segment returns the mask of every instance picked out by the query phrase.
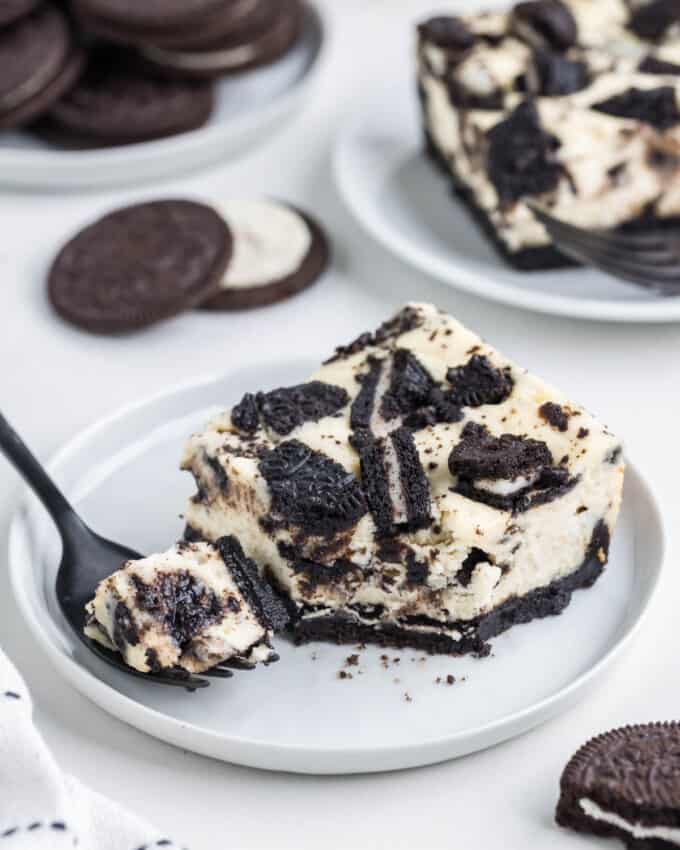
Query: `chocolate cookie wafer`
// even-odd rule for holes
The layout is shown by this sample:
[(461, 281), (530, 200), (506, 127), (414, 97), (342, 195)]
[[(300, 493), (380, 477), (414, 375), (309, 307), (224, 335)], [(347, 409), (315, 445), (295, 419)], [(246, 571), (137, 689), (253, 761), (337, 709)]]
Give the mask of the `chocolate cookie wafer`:
[(183, 200), (164, 200), (130, 206), (109, 214), (83, 230), (67, 243), (53, 263), (48, 280), (49, 297), (54, 307), (63, 318), (89, 331), (100, 333), (124, 332), (145, 326), (195, 306), (217, 292), (232, 251), (231, 234), (223, 219), (211, 208), (199, 203)]
[(3, 0), (0, 3), (0, 27), (4, 27), (23, 17), (31, 12), (37, 7), (40, 0)]
[(272, 4), (274, 14), (265, 18), (261, 26), (247, 29), (240, 35), (229, 35), (199, 50), (173, 50), (151, 45), (140, 48), (140, 56), (159, 72), (172, 76), (203, 79), (242, 71), (270, 63), (281, 57), (293, 46), (301, 32), (304, 14), (304, 8), (300, 0), (281, 0), (276, 5)]
[(220, 292), (201, 305), (207, 309), (233, 310), (262, 306), (287, 298), (313, 284), (327, 267), (330, 253), (327, 237), (316, 221), (309, 215), (295, 208), (273, 200), (234, 200), (221, 203), (217, 208), (226, 220), (234, 240), (233, 257), (222, 279)]
[(577, 831), (621, 839), (630, 850), (648, 850), (652, 848), (677, 848), (680, 844), (680, 723), (670, 722), (628, 726), (612, 731), (590, 740), (570, 760), (561, 778), (561, 792), (556, 815), (559, 824)]
[(48, 137), (54, 142), (69, 146), (74, 136), (78, 146), (87, 146), (87, 142), (107, 145), (129, 143), (165, 137), (198, 128), (206, 123), (212, 112), (214, 101), (213, 87), (209, 82), (159, 79), (137, 67), (125, 52), (111, 48), (100, 48), (92, 52), (85, 72), (75, 87), (49, 111), (50, 127), (47, 131)]
[(0, 128), (14, 127), (31, 120), (50, 106), (74, 83), (82, 68), (82, 57), (74, 45), (73, 36), (66, 16), (54, 5), (46, 4), (0, 31)]
[(125, 23), (92, 14), (87, 0), (74, 0), (73, 8), (79, 22), (85, 31), (112, 42), (136, 46), (152, 45), (171, 49), (186, 50), (202, 48), (227, 39), (246, 41), (251, 33), (264, 26), (276, 14), (276, 4), (268, 0), (231, 0), (208, 14), (199, 15), (190, 22), (174, 29), (167, 26), (164, 16), (160, 16), (154, 26), (138, 26), (133, 20)]

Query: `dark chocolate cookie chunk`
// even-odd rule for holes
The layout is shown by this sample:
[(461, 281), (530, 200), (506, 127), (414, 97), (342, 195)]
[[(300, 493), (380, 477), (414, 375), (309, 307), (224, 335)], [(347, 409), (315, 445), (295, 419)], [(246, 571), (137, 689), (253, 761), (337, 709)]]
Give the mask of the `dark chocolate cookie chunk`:
[(162, 80), (154, 77), (136, 67), (128, 54), (115, 49), (99, 48), (92, 53), (86, 71), (76, 86), (49, 111), (50, 120), (60, 127), (80, 137), (87, 137), (103, 143), (126, 143), (165, 137), (200, 127), (210, 118), (214, 103), (214, 93), (211, 84), (202, 82)]
[(554, 500), (568, 493), (578, 481), (578, 477), (572, 477), (565, 467), (554, 465), (552, 454), (544, 442), (509, 434), (493, 437), (483, 425), (470, 422), (463, 429), (461, 440), (449, 456), (449, 469), (456, 479), (455, 491), (466, 497), (498, 509), (518, 513)]
[(222, 606), (215, 592), (188, 571), (158, 572), (152, 584), (145, 584), (136, 575), (131, 576), (136, 588), (136, 603), (138, 608), (152, 616), (172, 638), (181, 649), (185, 650), (199, 632), (221, 619), (223, 612)]
[(268, 199), (248, 201), (231, 200), (217, 207), (225, 219), (234, 238), (234, 250), (232, 261), (223, 276), (219, 293), (200, 306), (206, 309), (217, 310), (248, 309), (272, 304), (293, 296), (316, 283), (328, 266), (330, 259), (330, 242), (325, 232), (313, 216), (291, 205)]
[(65, 319), (92, 332), (115, 333), (142, 327), (195, 306), (217, 288), (231, 251), (231, 237), (223, 220), (209, 207), (186, 200), (164, 200), (127, 207), (109, 214), (83, 230), (66, 244), (53, 263), (48, 280), (49, 297), (54, 307)]
[(568, 430), (571, 413), (569, 410), (558, 404), (553, 402), (546, 402), (540, 406), (538, 411), (540, 416), (549, 424), (558, 431), (565, 432)]
[(386, 537), (404, 531), (412, 531), (430, 524), (430, 493), (428, 481), (419, 459), (411, 431), (406, 428), (399, 428), (387, 436), (367, 443), (360, 451), (363, 485), (379, 536)]
[(421, 38), (446, 50), (465, 50), (473, 46), (476, 40), (474, 35), (468, 28), (461, 18), (454, 16), (435, 16), (420, 24), (417, 28)]
[(367, 511), (365, 497), (359, 481), (339, 464), (320, 452), (315, 451), (296, 439), (283, 442), (263, 456), (259, 463), (259, 469), (270, 490), (272, 502), (272, 522), (276, 522), (277, 515), (313, 534), (329, 535), (354, 526)]
[(532, 67), (525, 77), (525, 86), (527, 90), (534, 94), (542, 96), (561, 96), (570, 94), (581, 90), (587, 86), (590, 80), (589, 68), (585, 62), (570, 59), (553, 51), (539, 48), (534, 51)]
[(576, 44), (578, 37), (578, 30), (576, 21), (570, 9), (559, 0), (531, 0), (516, 5), (512, 14), (513, 25), (518, 34), (525, 38), (531, 43), (541, 46), (549, 46), (558, 50), (565, 50)]
[(332, 357), (325, 361), (326, 364), (347, 358), (363, 351), (369, 347), (379, 346), (419, 327), (424, 320), (416, 307), (406, 306), (392, 318), (383, 323), (374, 333), (368, 332), (364, 333), (347, 345), (338, 347)]
[(663, 86), (654, 89), (644, 90), (633, 87), (606, 100), (593, 105), (593, 109), (610, 115), (638, 120), (649, 124), (660, 130), (665, 130), (675, 126), (680, 122), (680, 112), (675, 90), (672, 86)]
[(520, 476), (529, 476), (553, 463), (552, 455), (545, 442), (509, 434), (495, 437), (482, 425), (470, 422), (463, 429), (461, 440), (454, 448), (450, 456), (449, 463), (451, 473), (469, 479), (514, 479)]
[(560, 144), (559, 140), (541, 127), (538, 111), (534, 103), (528, 100), (520, 104), (507, 118), (496, 125), (487, 133), (488, 143), (487, 162), (488, 174), (498, 193), (501, 203), (513, 203), (526, 195), (536, 195), (556, 189), (563, 172), (561, 164), (557, 161), (555, 153)]
[(294, 44), (301, 33), (306, 9), (300, 0), (279, 0), (275, 6), (276, 14), (264, 22), (263, 26), (244, 33), (240, 42), (228, 36), (199, 49), (179, 50), (152, 45), (140, 47), (140, 54), (147, 63), (159, 72), (172, 77), (199, 79), (209, 79), (271, 63), (283, 56)]
[(591, 739), (571, 758), (562, 775), (556, 817), (558, 824), (585, 833), (619, 838), (632, 850), (647, 850), (651, 848), (676, 848), (680, 840), (680, 724), (675, 722), (658, 722), (620, 728)]
[(628, 26), (641, 38), (654, 41), (662, 38), (670, 27), (674, 24), (680, 22), (680, 4), (675, 0), (652, 0), (652, 2), (641, 4), (635, 8)]
[(36, 8), (40, 0), (3, 0), (0, 3), (0, 27), (4, 27), (25, 16)]
[(477, 407), (488, 404), (499, 404), (506, 400), (511, 394), (514, 386), (510, 368), (498, 369), (493, 366), (486, 356), (475, 354), (465, 365), (448, 369), (447, 374), (447, 380), (452, 385), (451, 400), (462, 407)]
[[(68, 22), (64, 14), (55, 6), (49, 4), (43, 6), (0, 31), (0, 126), (7, 127), (18, 123), (15, 117), (26, 104), (33, 103), (48, 90), (64, 69), (73, 50), (73, 41)], [(45, 102), (44, 95), (41, 99), (41, 108), (47, 108), (52, 101)], [(52, 93), (52, 100), (60, 95)]]
[(318, 381), (310, 381), (299, 385), (277, 389), (266, 393), (260, 392), (254, 395), (247, 393), (231, 414), (235, 426), (253, 434), (261, 421), (271, 430), (282, 436), (290, 434), (293, 430), (306, 422), (316, 422), (324, 417), (333, 415), (343, 408), (349, 401), (348, 393), (341, 387)]
[(392, 356), (389, 386), (380, 403), (380, 411), (383, 417), (387, 420), (393, 419), (400, 415), (407, 415), (428, 404), (432, 392), (436, 385), (430, 374), (409, 349), (397, 349)]
[(639, 71), (645, 73), (661, 75), (680, 75), (680, 64), (678, 64), (662, 60), (648, 54), (640, 63), (638, 67)]
[(219, 550), (223, 560), (232, 577), (238, 586), (243, 596), (258, 618), (261, 624), (275, 631), (282, 631), (289, 624), (289, 617), (286, 607), (267, 582), (260, 576), (257, 566), (254, 561), (246, 557), (239, 540), (233, 536), (226, 536), (219, 539), (215, 544)]

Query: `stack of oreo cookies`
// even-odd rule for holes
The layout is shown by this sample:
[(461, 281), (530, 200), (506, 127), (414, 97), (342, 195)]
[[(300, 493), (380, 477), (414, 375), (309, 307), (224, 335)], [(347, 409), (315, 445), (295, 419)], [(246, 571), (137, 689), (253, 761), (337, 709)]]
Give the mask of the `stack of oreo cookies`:
[(35, 0), (4, 0), (0, 5), (0, 129), (30, 125), (46, 139), (63, 147), (84, 148), (126, 144), (169, 136), (200, 127), (208, 121), (214, 107), (214, 80), (278, 60), (293, 47), (302, 29), (304, 9), (302, 0), (145, 0), (71, 0), (60, 4)]

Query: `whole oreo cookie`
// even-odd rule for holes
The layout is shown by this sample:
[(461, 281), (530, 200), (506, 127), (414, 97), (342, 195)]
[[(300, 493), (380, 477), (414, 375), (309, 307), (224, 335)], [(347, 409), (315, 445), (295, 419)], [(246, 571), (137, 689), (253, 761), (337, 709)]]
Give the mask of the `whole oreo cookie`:
[(140, 48), (140, 56), (154, 69), (169, 76), (196, 79), (210, 79), (226, 74), (239, 72), (270, 63), (284, 55), (295, 43), (302, 29), (304, 14), (304, 7), (300, 0), (281, 0), (273, 6), (274, 14), (267, 17), (261, 26), (249, 28), (239, 36), (228, 35), (200, 49), (188, 50), (173, 50), (150, 44)]
[(183, 26), (191, 26), (194, 21), (202, 17), (214, 15), (230, 4), (233, 0), (143, 0), (84, 0), (78, 3), (78, 7), (85, 9), (93, 16), (112, 21), (121, 25), (141, 29), (145, 28), (173, 30)]
[(214, 103), (214, 92), (212, 86), (205, 82), (157, 79), (135, 66), (124, 52), (101, 47), (91, 54), (86, 71), (75, 87), (50, 110), (49, 117), (52, 124), (64, 134), (67, 143), (72, 133), (79, 140), (84, 139), (101, 145), (128, 143), (164, 137), (198, 128), (210, 118)]
[(163, 16), (152, 26), (136, 26), (134, 21), (124, 22), (93, 14), (88, 0), (73, 0), (72, 7), (81, 26), (86, 32), (112, 42), (140, 46), (150, 45), (179, 50), (199, 49), (217, 43), (222, 39), (246, 40), (249, 33), (262, 26), (274, 17), (277, 7), (268, 0), (233, 0), (220, 6), (213, 11), (199, 16), (173, 29), (168, 27)]
[(621, 839), (632, 850), (649, 850), (653, 848), (677, 848), (680, 843), (680, 724), (675, 722), (626, 726), (591, 739), (576, 753), (565, 768), (560, 785), (561, 792), (556, 814), (557, 824), (582, 832)]
[(123, 332), (142, 327), (195, 306), (216, 291), (231, 254), (231, 235), (222, 218), (211, 208), (198, 203), (182, 200), (164, 200), (127, 207), (109, 214), (83, 230), (67, 243), (53, 263), (48, 280), (49, 297), (55, 309), (67, 320), (92, 332), (105, 333)]
[(23, 17), (31, 12), (37, 7), (40, 0), (3, 0), (0, 4), (0, 27), (4, 27)]
[(329, 243), (322, 229), (310, 215), (292, 207), (272, 200), (236, 201), (223, 202), (218, 208), (233, 235), (234, 247), (232, 259), (222, 279), (220, 292), (200, 306), (208, 309), (231, 310), (263, 306), (289, 297), (313, 284), (327, 267), (330, 254)]
[(47, 108), (66, 91), (67, 87), (73, 83), (82, 66), (80, 58), (74, 49), (72, 34), (66, 16), (54, 5), (45, 5), (0, 31), (0, 128), (12, 127), (31, 120)]

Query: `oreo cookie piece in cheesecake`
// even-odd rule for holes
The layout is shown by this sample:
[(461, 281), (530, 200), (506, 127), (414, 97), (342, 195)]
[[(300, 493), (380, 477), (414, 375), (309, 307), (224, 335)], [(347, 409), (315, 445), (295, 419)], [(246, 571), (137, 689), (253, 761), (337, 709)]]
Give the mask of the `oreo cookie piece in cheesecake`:
[(304, 384), (268, 391), (255, 387), (231, 410), (217, 417), (188, 441), (182, 464), (196, 479), (198, 489), (185, 510), (189, 537), (213, 541), (232, 533), (287, 602), (296, 640), (368, 641), (444, 653), (485, 652), (490, 638), (517, 623), (562, 612), (575, 589), (590, 586), (602, 572), (619, 509), (624, 473), (619, 441), (582, 408), (546, 383), (517, 366), (451, 317), (426, 304), (412, 304), (382, 326), (342, 347)]
[(547, 232), (532, 213), (529, 204), (544, 205), (554, 216), (587, 228), (634, 229), (656, 223), (673, 226), (680, 218), (680, 197), (674, 187), (680, 172), (678, 149), (680, 142), (680, 24), (673, 19), (678, 4), (650, 3), (619, 0), (532, 0), (519, 3), (504, 13), (437, 17), (421, 24), (418, 31), (418, 81), (427, 151), (451, 179), (455, 192), (503, 256), (515, 266), (525, 269), (557, 267), (574, 263), (556, 250)]
[(140, 672), (149, 673), (179, 669), (193, 673), (205, 671), (221, 663), (248, 668), (260, 662), (269, 663), (278, 659), (271, 647), (272, 634), (287, 623), (287, 616), (281, 603), (260, 580), (256, 566), (246, 558), (236, 537), (223, 537), (214, 546), (205, 542), (181, 542), (167, 552), (127, 563), (118, 571), (100, 583), (93, 600), (88, 604), (85, 634), (108, 649), (121, 653), (126, 663)]
[(580, 748), (566, 767), (560, 782), (561, 791), (556, 816), (558, 824), (574, 830), (599, 836), (619, 838), (630, 850), (676, 848), (680, 846), (680, 725), (676, 722), (658, 722), (620, 728), (594, 738)]

